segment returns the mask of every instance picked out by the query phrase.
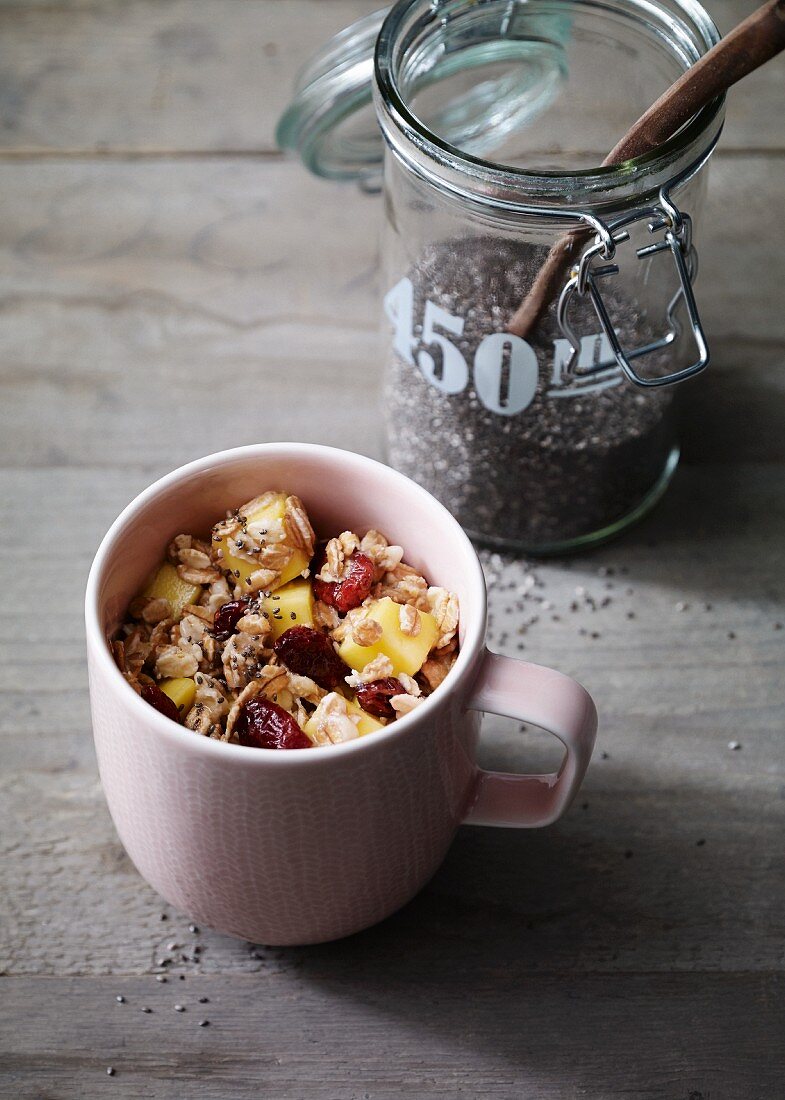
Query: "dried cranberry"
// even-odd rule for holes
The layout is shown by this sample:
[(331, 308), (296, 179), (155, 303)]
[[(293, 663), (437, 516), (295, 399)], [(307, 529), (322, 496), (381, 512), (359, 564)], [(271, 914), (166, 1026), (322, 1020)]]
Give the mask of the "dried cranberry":
[(235, 730), (241, 744), (246, 746), (273, 749), (298, 749), (311, 747), (311, 743), (294, 718), (279, 705), (263, 697), (257, 697), (247, 701), (240, 710), (235, 726)]
[(356, 695), (357, 701), (363, 710), (375, 717), (391, 720), (396, 717), (396, 713), (392, 707), (389, 700), (394, 696), (405, 693), (405, 689), (397, 678), (389, 677), (380, 679), (367, 683), (360, 683), (356, 689)]
[(306, 626), (293, 626), (283, 632), (274, 644), (274, 651), (285, 666), (294, 673), (309, 677), (326, 690), (334, 690), (351, 671), (337, 654), (329, 637), (314, 628)]
[(233, 632), (237, 623), (244, 615), (248, 606), (248, 600), (244, 599), (226, 602), (215, 612), (213, 630), (216, 639), (220, 642), (225, 642)]
[(328, 582), (324, 581), (315, 575), (312, 583), (313, 591), (315, 598), (332, 607), (335, 606), (334, 599), (334, 595), (338, 585), (334, 582)]
[(178, 709), (174, 701), (161, 690), (157, 685), (149, 683), (145, 683), (141, 685), (141, 697), (149, 704), (165, 716), (169, 718), (180, 725), (180, 717)]
[(340, 582), (325, 582), (316, 577), (314, 581), (314, 593), (316, 598), (333, 607), (342, 614), (361, 605), (371, 592), (374, 576), (374, 566), (372, 560), (365, 553), (355, 552), (346, 564), (346, 574)]

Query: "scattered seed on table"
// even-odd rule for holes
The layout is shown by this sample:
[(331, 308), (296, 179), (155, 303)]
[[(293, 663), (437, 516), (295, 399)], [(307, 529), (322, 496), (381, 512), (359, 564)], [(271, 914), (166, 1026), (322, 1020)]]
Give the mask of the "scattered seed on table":
[(606, 760), (610, 758), (610, 754), (606, 751), (602, 751), (604, 752), (601, 752), (601, 759)]
[(201, 1027), (205, 1027), (209, 1026), (209, 1020), (200, 1020), (199, 1025)]
[(696, 846), (700, 847), (705, 845), (706, 842), (705, 839), (700, 839), (696, 841)]
[(174, 1007), (176, 1012), (184, 1012), (185, 1010), (185, 1006), (181, 1004), (176, 1004)]
[(628, 620), (632, 620), (635, 619), (635, 612), (633, 611), (627, 611), (626, 616)]
[(110, 1066), (106, 1068), (106, 1074), (109, 1076), (113, 1076), (115, 1075), (115, 1071), (114, 1067)]
[(179, 977), (180, 980), (185, 980), (185, 974), (180, 974)]
[(144, 1006), (141, 1011), (146, 1014), (148, 1014), (152, 1013), (152, 1009), (148, 1006)]
[(171, 952), (177, 950), (180, 945), (176, 942), (172, 941), (172, 942), (168, 943), (166, 949)]
[(199, 932), (199, 928), (195, 924), (191, 924), (188, 929), (190, 933), (194, 934), (198, 934)]
[(728, 749), (732, 751), (736, 751), (741, 749), (741, 742), (733, 740), (728, 743)]
[(125, 997), (122, 995), (117, 995), (115, 999), (119, 1003), (125, 1003)]
[(689, 605), (685, 602), (680, 601), (675, 604), (675, 608), (677, 612), (682, 612), (686, 611)]
[(199, 998), (199, 1003), (200, 1003), (204, 1004), (209, 1003), (209, 999), (207, 996), (203, 996)]
[(168, 918), (166, 913), (161, 913), (160, 916), (160, 920), (165, 922)]
[(727, 634), (727, 638), (730, 640), (735, 640), (736, 636), (735, 632), (731, 631), (730, 630)]
[(169, 965), (171, 960), (167, 958), (159, 958), (156, 962), (156, 966), (163, 967)]
[(166, 983), (168, 978), (164, 975), (160, 974), (156, 976), (156, 981), (160, 983)]
[(783, 630), (783, 623), (778, 621), (773, 624), (773, 629), (776, 631)]

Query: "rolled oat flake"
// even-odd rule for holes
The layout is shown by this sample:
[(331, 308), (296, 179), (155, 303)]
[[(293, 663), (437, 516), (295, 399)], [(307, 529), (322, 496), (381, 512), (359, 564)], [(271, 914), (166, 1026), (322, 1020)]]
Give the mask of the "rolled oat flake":
[[(363, 20), (326, 45), (303, 72), (277, 132), (280, 146), (297, 151), (308, 168), (328, 178), (359, 179), (366, 190), (383, 190), (384, 419), (389, 462), (433, 492), (477, 540), (536, 553), (555, 553), (602, 541), (642, 516), (662, 494), (678, 462), (674, 386), (703, 370), (710, 358), (692, 287), (697, 274), (696, 223), (703, 205), (707, 162), (722, 127), (724, 104), (720, 98), (698, 112), (676, 135), (644, 157), (602, 169), (601, 159), (669, 84), (719, 39), (717, 29), (697, 3), (620, 0), (611, 9), (574, 0), (483, 0), (400, 0), (388, 11)], [(562, 258), (546, 291), (542, 265), (556, 254)]]

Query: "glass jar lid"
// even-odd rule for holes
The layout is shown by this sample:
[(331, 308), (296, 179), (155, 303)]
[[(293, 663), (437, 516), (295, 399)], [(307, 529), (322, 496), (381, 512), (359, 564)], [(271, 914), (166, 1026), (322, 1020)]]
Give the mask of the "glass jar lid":
[[(569, 22), (553, 16), (534, 28), (528, 23), (525, 34), (511, 22), (507, 36), (494, 42), (462, 43), (461, 50), (451, 51), (445, 41), (435, 43), (432, 55), (422, 58), (416, 84), (418, 94), (453, 80), (456, 87), (430, 121), (449, 143), (477, 157), (497, 146), (500, 134), (511, 133), (527, 123), (549, 104), (566, 78), (564, 39), (569, 31)], [(366, 16), (334, 36), (311, 58), (296, 80), (293, 99), (278, 122), (276, 140), (281, 149), (296, 151), (310, 172), (326, 178), (370, 181), (379, 178), (385, 148), (373, 106), (373, 70), (377, 37), (390, 9), (385, 8)]]

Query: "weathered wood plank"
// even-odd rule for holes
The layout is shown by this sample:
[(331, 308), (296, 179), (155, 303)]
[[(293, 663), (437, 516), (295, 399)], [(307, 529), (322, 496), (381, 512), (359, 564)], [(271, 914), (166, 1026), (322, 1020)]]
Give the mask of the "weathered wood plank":
[[(82, 152), (273, 152), (275, 123), (290, 97), (295, 74), (328, 37), (379, 6), (377, 0), (209, 0), (102, 0), (92, 3), (61, 1), (43, 4), (0, 4), (0, 34), (4, 55), (0, 87), (3, 120), (0, 147), (13, 154), (56, 150)], [(723, 149), (784, 149), (785, 121), (781, 107), (782, 68), (776, 62), (743, 82), (732, 94)], [(707, 7), (724, 32), (757, 6), (754, 0), (710, 0)], [(607, 112), (622, 105), (608, 102)]]
[[(270, 976), (218, 978), (158, 987), (151, 979), (119, 983), (113, 979), (4, 980), (0, 1017), (4, 1023), (0, 1063), (7, 1094), (23, 1100), (53, 1095), (62, 1100), (95, 1096), (179, 1098), (185, 1095), (212, 1098), (273, 1096), (282, 1100), (416, 1097), (426, 1100), (479, 1096), (502, 1100), (589, 1096), (597, 1098), (767, 1100), (779, 1094), (785, 1066), (785, 1035), (781, 1010), (784, 979), (761, 975), (581, 976), (570, 974), (520, 977), (502, 965), (493, 975), (468, 969), (458, 947), (448, 967), (422, 973), (405, 956), (393, 959), (371, 953), (362, 937), (343, 944), (293, 954), (291, 972)], [(119, 1006), (113, 996), (121, 989), (129, 999)], [(185, 1002), (186, 1012), (173, 1012), (174, 1002)], [(142, 1003), (154, 1007), (150, 1016), (140, 1013)], [(198, 1005), (200, 994), (210, 997), (209, 1005)]]
[[(296, 68), (327, 35), (377, 5), (366, 0), (169, 0), (0, 2), (0, 162), (0, 452), (0, 806), (0, 974), (0, 1034), (0, 1093), (16, 1097), (149, 1096), (318, 1098), (597, 1097), (764, 1100), (780, 1094), (783, 1075), (783, 772), (785, 569), (782, 266), (785, 230), (775, 217), (785, 185), (781, 64), (754, 76), (734, 93), (702, 234), (699, 297), (716, 356), (709, 375), (684, 389), (686, 463), (658, 511), (621, 543), (573, 561), (530, 564), (486, 556), (495, 647), (577, 674), (595, 694), (601, 714), (600, 744), (579, 801), (563, 821), (543, 832), (462, 829), (441, 871), (414, 902), (384, 924), (344, 943), (305, 950), (262, 950), (204, 930), (195, 933), (141, 881), (116, 839), (98, 783), (90, 738), (81, 619), (82, 590), (93, 551), (112, 518), (153, 476), (208, 450), (264, 438), (318, 439), (379, 457), (377, 201), (318, 182), (272, 155), (272, 131)], [(534, 731), (487, 721), (480, 756), (487, 767), (535, 770), (553, 767), (555, 747)], [(716, 0), (710, 8), (725, 30), (756, 0)], [(165, 956), (171, 977), (157, 984), (151, 970)], [(610, 604), (592, 612), (576, 588)], [(517, 591), (529, 573), (539, 582), (524, 599)], [(115, 159), (122, 152), (153, 154), (144, 162)]]
[[(352, 190), (340, 194), (291, 165), (231, 163), (0, 165), (0, 183), (9, 215), (0, 226), (0, 462), (13, 466), (130, 464), (160, 470), (219, 447), (271, 438), (299, 438), (344, 444), (378, 455), (382, 438), (375, 410), (382, 351), (377, 336), (380, 290), (376, 256), (381, 204)], [(777, 398), (782, 393), (785, 328), (776, 273), (785, 250), (785, 224), (770, 216), (785, 188), (785, 160), (752, 157), (714, 165), (709, 210), (703, 226), (698, 296), (716, 357), (709, 375), (684, 389), (691, 412), (690, 458), (770, 460), (783, 457)], [(703, 417), (709, 403), (718, 416)], [(723, 442), (732, 427), (734, 446)], [(320, 208), (318, 231), (312, 216)]]
[[(560, 667), (581, 679), (596, 696), (602, 720), (599, 749), (578, 803), (564, 821), (541, 834), (464, 829), (442, 870), (421, 897), (373, 935), (374, 950), (396, 956), (416, 952), (425, 971), (460, 944), (466, 967), (596, 970), (781, 969), (785, 878), (781, 872), (785, 769), (781, 738), (785, 691), (781, 670), (785, 632), (773, 628), (785, 615), (785, 510), (779, 465), (723, 466), (685, 467), (658, 511), (622, 543), (578, 560), (528, 565), (485, 556), (491, 584), (492, 640), (504, 652)], [(5, 890), (0, 893), (0, 924), (7, 933), (0, 968), (14, 974), (138, 972), (146, 970), (172, 937), (184, 943), (185, 918), (160, 924), (161, 901), (138, 878), (115, 839), (95, 775), (84, 681), (81, 603), (89, 557), (113, 515), (150, 477), (145, 471), (67, 469), (2, 472), (6, 487), (0, 498), (0, 552), (7, 609), (0, 644), (2, 798), (5, 826), (0, 832)], [(488, 721), (482, 758), (489, 767), (537, 770), (553, 766), (553, 748), (531, 732), (523, 737), (509, 723)], [(216, 972), (249, 968), (247, 947), (207, 934), (199, 969)], [(16, 518), (32, 499), (57, 532), (57, 545), (20, 542)], [(58, 593), (47, 617), (31, 614), (29, 591)], [(540, 582), (523, 602), (517, 592), (528, 571)], [(609, 604), (592, 613), (575, 588)], [(728, 751), (731, 739), (742, 741), (741, 751)]]

